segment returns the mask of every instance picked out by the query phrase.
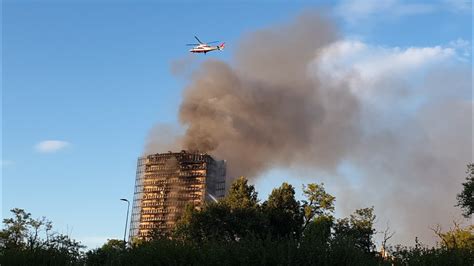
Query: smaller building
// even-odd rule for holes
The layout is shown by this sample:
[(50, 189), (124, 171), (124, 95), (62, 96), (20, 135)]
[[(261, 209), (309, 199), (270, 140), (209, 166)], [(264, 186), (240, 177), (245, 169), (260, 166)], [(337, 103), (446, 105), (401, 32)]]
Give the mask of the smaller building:
[(172, 231), (184, 212), (186, 205), (191, 204), (199, 208), (207, 201), (215, 201), (225, 196), (226, 161), (217, 161), (207, 154), (182, 151), (175, 153), (171, 152), (147, 155), (138, 159), (131, 221), (129, 238), (148, 239), (152, 232), (163, 233), (168, 233)]

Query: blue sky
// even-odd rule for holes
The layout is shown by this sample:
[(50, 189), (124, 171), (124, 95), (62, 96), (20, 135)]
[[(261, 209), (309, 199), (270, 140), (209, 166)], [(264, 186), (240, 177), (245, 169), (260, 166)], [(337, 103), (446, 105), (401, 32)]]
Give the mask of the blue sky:
[[(472, 22), (471, 2), (461, 5), (455, 1), (424, 2), (384, 1), (384, 6), (371, 1), (328, 1), (319, 6), (307, 1), (262, 1), (255, 3), (248, 1), (203, 1), (202, 5), (192, 6), (186, 0), (175, 4), (171, 1), (83, 1), (5, 1), (3, 3), (2, 66), (2, 216), (7, 217), (10, 208), (17, 207), (24, 208), (36, 216), (45, 216), (53, 221), (57, 230), (70, 234), (90, 247), (95, 247), (106, 239), (122, 237), (126, 207), (119, 199), (125, 197), (132, 200), (136, 159), (141, 154), (146, 136), (155, 123), (177, 124), (177, 113), (185, 80), (170, 73), (170, 62), (185, 56), (188, 48), (183, 44), (193, 42), (193, 34), (208, 42), (215, 39), (227, 42), (227, 48), (221, 53), (211, 53), (198, 59), (213, 58), (232, 61), (233, 46), (243, 34), (286, 21), (308, 9), (320, 9), (334, 18), (339, 26), (342, 36), (378, 47), (403, 49), (407, 47), (451, 47), (456, 40), (467, 41), (470, 49)], [(283, 169), (276, 169), (270, 173), (279, 177), (270, 182), (256, 181), (257, 188), (262, 198), (283, 181), (290, 180), (299, 188), (302, 183)], [(341, 166), (342, 173), (350, 168)]]

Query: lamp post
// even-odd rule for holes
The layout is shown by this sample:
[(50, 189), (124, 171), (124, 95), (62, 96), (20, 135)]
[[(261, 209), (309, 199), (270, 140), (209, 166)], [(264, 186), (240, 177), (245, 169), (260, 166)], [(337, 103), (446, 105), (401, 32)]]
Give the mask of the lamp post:
[(130, 202), (126, 199), (123, 198), (119, 200), (124, 201), (128, 203), (127, 210), (126, 221), (124, 235), (124, 246), (126, 246), (126, 235), (128, 223), (129, 210)]

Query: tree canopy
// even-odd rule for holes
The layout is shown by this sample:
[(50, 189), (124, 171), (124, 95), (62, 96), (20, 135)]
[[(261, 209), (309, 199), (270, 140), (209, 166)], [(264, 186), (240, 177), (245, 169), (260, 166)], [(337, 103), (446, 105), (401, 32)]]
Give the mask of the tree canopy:
[(20, 208), (15, 208), (11, 210), (13, 218), (7, 218), (3, 220), (4, 229), (0, 231), (0, 265), (48, 265), (52, 264), (57, 265), (64, 265), (75, 264), (80, 260), (84, 246), (67, 235), (55, 232), (53, 230), (52, 222), (48, 220), (44, 217), (36, 219), (32, 218), (31, 214)]
[(462, 183), (463, 187), (462, 192), (457, 195), (458, 203), (457, 207), (458, 206), (460, 206), (463, 210), (464, 217), (468, 217), (472, 216), (474, 209), (474, 163), (472, 163), (467, 165), (466, 178), (466, 182)]
[(335, 197), (325, 190), (324, 184), (311, 183), (302, 187), (302, 201), (296, 200), (295, 187), (285, 182), (280, 187), (273, 189), (268, 198), (261, 203), (254, 188), (246, 178), (242, 177), (235, 180), (225, 198), (218, 202), (209, 202), (201, 208), (191, 205), (186, 206), (186, 210), (172, 235), (155, 234), (150, 241), (134, 241), (127, 245), (122, 240), (110, 239), (102, 247), (84, 252), (84, 246), (67, 236), (53, 231), (51, 222), (45, 218), (34, 219), (31, 214), (22, 209), (11, 209), (12, 217), (3, 220), (4, 228), (0, 232), (0, 265), (7, 265), (474, 265), (474, 235), (472, 226), (463, 227), (456, 223), (454, 228), (444, 232), (439, 226), (432, 231), (439, 237), (439, 244), (434, 247), (428, 247), (417, 241), (415, 247), (387, 246), (384, 239), (384, 253), (376, 252), (374, 239), (376, 218), (374, 207), (357, 209), (347, 217), (335, 219)]

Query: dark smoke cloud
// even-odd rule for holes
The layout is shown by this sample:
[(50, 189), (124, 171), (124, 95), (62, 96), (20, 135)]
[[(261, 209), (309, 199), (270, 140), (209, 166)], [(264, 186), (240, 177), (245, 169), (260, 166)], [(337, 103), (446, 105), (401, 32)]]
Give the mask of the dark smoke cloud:
[[(146, 153), (185, 149), (198, 150), (228, 161), (228, 173), (232, 178), (241, 175), (257, 178), (271, 168), (313, 169), (317, 172), (323, 172), (334, 178), (326, 181), (335, 184), (340, 193), (335, 193), (345, 215), (357, 208), (375, 205), (382, 228), (387, 220), (397, 232), (395, 241), (411, 243), (415, 235), (428, 242), (432, 240), (428, 226), (438, 223), (446, 224), (460, 212), (453, 206), (464, 175), (465, 165), (472, 160), (472, 120), (471, 71), (462, 68), (451, 67), (430, 69), (416, 86), (395, 75), (388, 75), (370, 86), (378, 88), (368, 101), (353, 88), (353, 81), (359, 79), (362, 74), (355, 71), (341, 76), (337, 82), (330, 82), (312, 72), (326, 62), (320, 59), (324, 49), (339, 40), (337, 30), (331, 21), (317, 13), (307, 13), (286, 24), (254, 32), (243, 37), (238, 46), (232, 64), (216, 60), (206, 60), (192, 76), (185, 90), (178, 117), (186, 129), (184, 135), (159, 125), (153, 129), (147, 142)], [(359, 173), (358, 184), (350, 183), (350, 177), (340, 175), (338, 168), (342, 162), (351, 164)], [(402, 106), (416, 98), (422, 101), (417, 108), (405, 110)], [(181, 63), (176, 69), (186, 69)]]
[(242, 175), (253, 177), (272, 166), (288, 166), (295, 163), (313, 165), (328, 168), (334, 168), (340, 159), (351, 147), (358, 134), (357, 129), (358, 103), (355, 97), (348, 90), (336, 88), (330, 90), (322, 90), (320, 84), (309, 76), (307, 66), (314, 58), (319, 47), (323, 47), (336, 40), (337, 35), (332, 25), (318, 15), (305, 14), (290, 24), (271, 29), (258, 31), (245, 36), (237, 49), (235, 65), (213, 60), (205, 62), (186, 89), (179, 116), (182, 123), (188, 127), (183, 142), (185, 148), (210, 152), (218, 157), (227, 159), (231, 176)]

